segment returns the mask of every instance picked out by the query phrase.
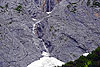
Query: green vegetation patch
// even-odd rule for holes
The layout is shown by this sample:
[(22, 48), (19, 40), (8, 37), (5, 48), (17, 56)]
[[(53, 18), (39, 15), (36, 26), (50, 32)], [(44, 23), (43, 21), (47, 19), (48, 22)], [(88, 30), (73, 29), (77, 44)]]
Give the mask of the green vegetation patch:
[(3, 9), (5, 7), (1, 6), (0, 7), (1, 8)]
[(12, 22), (9, 22), (9, 24), (12, 24)]
[(8, 3), (4, 6), (0, 6), (0, 8), (5, 9), (3, 8), (8, 8)]
[(8, 8), (8, 3), (4, 6), (7, 8)]
[(71, 12), (75, 13), (77, 11), (76, 7), (78, 6), (74, 5), (75, 4), (77, 3), (73, 3), (69, 5), (67, 5), (68, 10)]
[(15, 8), (16, 12), (17, 10), (19, 14), (22, 10), (22, 6), (20, 5), (18, 6), (16, 7), (18, 8)]
[(66, 64), (61, 66), (62, 67), (100, 67), (100, 48), (99, 46), (96, 50), (92, 51), (89, 55), (85, 57), (86, 56), (80, 56), (79, 59), (75, 60), (76, 61), (71, 61), (67, 63)]
[(51, 26), (50, 27), (49, 31), (53, 31), (51, 30), (55, 27)]
[(5, 4), (5, 6), (0, 6), (0, 8), (2, 8), (1, 12), (0, 13), (3, 12), (3, 13), (9, 10), (7, 10), (8, 8), (8, 4), (9, 3)]
[(71, 12), (75, 13), (76, 12), (76, 8), (74, 8), (69, 12)]
[(95, 2), (94, 0), (93, 5), (94, 7), (98, 7), (96, 6), (100, 7), (100, 2)]
[[(100, 7), (100, 2), (99, 2), (96, 0), (94, 0), (91, 4), (91, 7)], [(89, 6), (90, 5), (90, 1), (92, 0), (88, 0), (87, 2), (87, 6)]]
[(87, 2), (87, 6), (89, 6), (91, 4), (91, 0), (88, 0)]

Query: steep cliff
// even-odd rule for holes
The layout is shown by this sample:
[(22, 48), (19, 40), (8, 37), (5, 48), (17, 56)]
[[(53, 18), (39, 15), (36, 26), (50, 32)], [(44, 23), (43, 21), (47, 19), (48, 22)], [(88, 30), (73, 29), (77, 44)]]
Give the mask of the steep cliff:
[[(42, 52), (44, 51), (50, 54), (51, 57), (54, 57), (64, 62), (68, 62), (69, 61), (74, 60), (81, 56), (83, 53), (90, 52), (95, 49), (96, 49), (96, 47), (100, 46), (100, 1), (98, 0), (53, 0), (9, 0), (0, 0), (0, 63), (1, 67), (25, 67), (32, 62), (42, 57)], [(52, 12), (49, 14), (45, 13), (47, 12)]]

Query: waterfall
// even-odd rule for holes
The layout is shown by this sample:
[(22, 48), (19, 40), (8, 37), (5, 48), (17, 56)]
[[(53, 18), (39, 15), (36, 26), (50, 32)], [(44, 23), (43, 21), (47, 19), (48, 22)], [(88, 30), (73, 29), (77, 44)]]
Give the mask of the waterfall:
[[(41, 40), (44, 48), (46, 50), (42, 52), (42, 55), (45, 56), (49, 56), (50, 54), (48, 50), (48, 48), (46, 48), (45, 44), (42, 39), (37, 39), (38, 41)], [(40, 20), (38, 20), (38, 22), (37, 19), (32, 18), (32, 20), (33, 20), (37, 21), (36, 23), (33, 24), (33, 32), (32, 30), (33, 34), (38, 34), (36, 32), (36, 28), (37, 24), (41, 22), (44, 18)], [(37, 47), (37, 44), (35, 44), (36, 45)], [(48, 16), (47, 15), (47, 17), (48, 17)], [(38, 45), (38, 46), (39, 46), (40, 45)]]
[[(48, 47), (47, 49), (45, 45), (43, 41), (43, 45), (47, 53), (50, 55), (49, 50), (48, 52)], [(44, 54), (44, 51), (43, 52)]]
[[(34, 39), (34, 43), (35, 43), (37, 49), (40, 49), (41, 50), (42, 49), (42, 54), (41, 55), (44, 56), (39, 59), (39, 60), (37, 60), (28, 65), (27, 67), (55, 67), (55, 66), (61, 66), (66, 63), (63, 62), (53, 57), (50, 57), (50, 54), (47, 47), (46, 47), (44, 40), (40, 38), (33, 38)], [(50, 15), (47, 16), (45, 17), (40, 20), (32, 18), (33, 21), (37, 21), (33, 24), (33, 31), (32, 32), (33, 32), (33, 34), (35, 35), (35, 34), (38, 34), (36, 33), (36, 28), (38, 23), (39, 23), (46, 18), (50, 17)], [(40, 45), (37, 43), (36, 43), (41, 41), (42, 42), (42, 45)], [(37, 47), (40, 47), (40, 48), (37, 48)], [(44, 49), (45, 51), (43, 51)], [(41, 46), (43, 46), (41, 47)], [(42, 48), (43, 47), (43, 49)]]

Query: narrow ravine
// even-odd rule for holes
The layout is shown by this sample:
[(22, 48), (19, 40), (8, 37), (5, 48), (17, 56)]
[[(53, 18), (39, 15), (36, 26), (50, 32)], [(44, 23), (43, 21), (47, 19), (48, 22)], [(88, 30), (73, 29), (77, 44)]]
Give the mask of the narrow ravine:
[[(38, 19), (31, 18), (34, 20), (38, 22), (36, 22), (34, 23), (33, 26), (33, 33), (34, 35), (37, 34), (36, 31), (37, 24), (41, 22), (43, 20), (45, 19), (44, 18), (50, 17), (48, 16), (46, 17), (43, 18), (44, 19), (39, 20), (38, 21), (36, 20)], [(41, 40), (43, 44), (44, 50), (47, 50), (44, 52), (47, 52), (50, 56), (50, 54), (48, 50), (48, 48), (46, 48), (45, 43), (44, 44), (43, 39), (39, 38), (38, 37), (38, 41)], [(39, 45), (38, 44), (38, 46), (39, 46)], [(43, 53), (43, 52), (42, 51), (42, 53)]]
[[(35, 39), (38, 41), (40, 41), (41, 40), (43, 44), (44, 45), (42, 45), (45, 51), (42, 51), (41, 55), (44, 56), (38, 60), (35, 61), (28, 65), (27, 67), (48, 67), (61, 66), (65, 63), (53, 57), (50, 57), (50, 55), (49, 51), (44, 42), (43, 39), (39, 38)], [(34, 22), (35, 21), (37, 22), (33, 24), (33, 33), (34, 35), (37, 34), (36, 31), (36, 27), (38, 23), (39, 23), (46, 18), (50, 17), (50, 15), (48, 15), (48, 16), (43, 18), (43, 19), (37, 21), (37, 19), (32, 18)], [(34, 45), (38, 46), (40, 45), (36, 44)], [(51, 13), (51, 12), (50, 11), (50, 13)]]

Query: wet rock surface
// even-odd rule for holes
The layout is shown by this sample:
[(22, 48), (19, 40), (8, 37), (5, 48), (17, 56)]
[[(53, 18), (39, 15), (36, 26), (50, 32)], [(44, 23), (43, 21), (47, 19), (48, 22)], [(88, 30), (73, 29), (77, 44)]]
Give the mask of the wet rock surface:
[[(96, 47), (100, 46), (100, 6), (94, 2), (96, 0), (92, 0), (90, 1), (92, 2), (88, 3), (88, 0), (63, 0), (57, 4), (55, 5), (50, 4), (53, 8), (52, 11), (49, 15), (38, 6), (42, 6), (37, 3), (40, 1), (36, 0), (10, 0), (8, 1), (4, 0), (0, 0), (0, 67), (27, 67), (27, 65), (43, 56), (40, 54), (44, 51), (47, 51), (47, 48), (51, 56), (63, 61), (66, 62), (77, 59), (80, 56), (84, 53), (89, 52), (90, 52), (95, 49), (96, 49)], [(34, 24), (36, 24), (35, 29), (35, 30), (33, 30)], [(34, 19), (35, 17), (36, 21), (32, 20), (33, 17)], [(96, 2), (100, 3), (100, 1), (98, 0)], [(49, 9), (44, 8), (47, 10)], [(48, 4), (48, 3), (49, 2), (45, 3)], [(57, 2), (52, 2), (55, 3)], [(54, 0), (50, 0), (52, 1)]]

